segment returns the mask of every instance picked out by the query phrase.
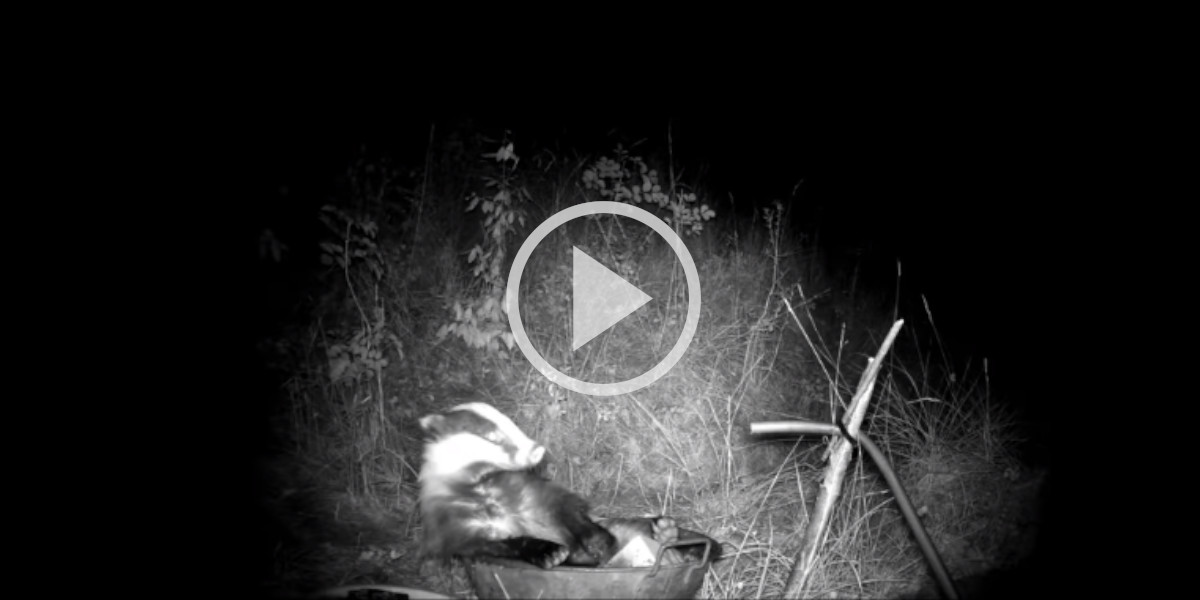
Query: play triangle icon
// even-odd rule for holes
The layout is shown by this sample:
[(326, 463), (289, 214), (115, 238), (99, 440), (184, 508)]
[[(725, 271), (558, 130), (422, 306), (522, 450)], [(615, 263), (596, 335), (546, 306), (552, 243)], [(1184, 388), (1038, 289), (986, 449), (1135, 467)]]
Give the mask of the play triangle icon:
[(576, 350), (651, 300), (651, 297), (576, 247), (573, 247), (572, 274), (572, 351)]

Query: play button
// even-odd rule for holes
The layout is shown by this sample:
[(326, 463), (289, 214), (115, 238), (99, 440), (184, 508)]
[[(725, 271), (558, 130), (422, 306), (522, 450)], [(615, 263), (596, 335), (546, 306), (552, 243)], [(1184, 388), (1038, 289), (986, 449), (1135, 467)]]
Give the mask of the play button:
[[(612, 396), (633, 392), (649, 385), (664, 375), (681, 359), (697, 330), (700, 314), (701, 292), (697, 268), (685, 244), (665, 222), (643, 209), (632, 205), (616, 202), (588, 202), (567, 208), (552, 216), (536, 228), (524, 242), (514, 257), (507, 284), (504, 308), (508, 315), (514, 340), (531, 364), (550, 381), (575, 392), (597, 396)], [(519, 293), (524, 269), (537, 245), (557, 228), (574, 219), (595, 214), (609, 214), (633, 219), (649, 227), (667, 242), (680, 262), (687, 282), (687, 314), (677, 341), (662, 360), (637, 377), (614, 383), (598, 383), (579, 380), (555, 368), (534, 347), (524, 327), (519, 302)], [(572, 258), (572, 351), (576, 350), (644, 305), (652, 298), (578, 249), (573, 247)]]
[(572, 351), (576, 350), (648, 302), (652, 298), (576, 247), (573, 247), (572, 258)]

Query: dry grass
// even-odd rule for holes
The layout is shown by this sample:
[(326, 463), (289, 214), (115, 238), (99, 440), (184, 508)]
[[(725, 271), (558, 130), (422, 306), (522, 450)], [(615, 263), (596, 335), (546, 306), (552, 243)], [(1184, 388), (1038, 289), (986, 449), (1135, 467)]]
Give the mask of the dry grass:
[[(368, 582), (400, 584), (469, 596), (463, 569), (421, 563), (414, 549), (421, 525), (415, 511), (415, 476), (421, 456), (416, 418), (473, 397), (493, 403), (551, 450), (550, 475), (590, 500), (601, 516), (666, 514), (723, 542), (725, 558), (714, 565), (701, 593), (707, 597), (771, 597), (782, 592), (824, 469), (824, 441), (764, 442), (748, 436), (749, 422), (793, 417), (825, 420), (842, 412), (865, 360), (851, 339), (868, 340), (880, 330), (848, 330), (830, 316), (845, 311), (816, 251), (789, 237), (787, 220), (717, 223), (688, 242), (700, 270), (705, 299), (700, 329), (682, 362), (648, 389), (614, 398), (592, 398), (548, 385), (520, 354), (467, 350), (457, 339), (435, 340), (434, 332), (447, 318), (446, 307), (470, 285), (458, 240), (465, 225), (461, 214), (437, 206), (455, 205), (454, 186), (439, 187), (440, 168), (422, 172), (436, 181), (422, 187), (421, 220), (450, 234), (421, 238), (427, 252), (387, 251), (391, 267), (381, 282), (357, 274), (328, 280), (306, 323), (296, 323), (289, 338), (274, 341), (288, 376), (284, 409), (276, 416), (278, 452), (264, 463), (265, 510), (277, 520), (276, 561), (265, 585), (275, 592), (301, 592), (329, 586)], [(1016, 417), (990, 398), (985, 374), (955, 373), (947, 363), (930, 361), (914, 338), (899, 342), (882, 374), (864, 428), (892, 460), (955, 577), (1007, 565), (1028, 548), (1038, 480), (1013, 459)], [(639, 372), (672, 344), (686, 310), (684, 286), (670, 252), (608, 218), (581, 223), (571, 240), (648, 290), (659, 301), (573, 354), (560, 291), (570, 289), (568, 272), (553, 263), (566, 241), (551, 239), (546, 252), (532, 260), (522, 291), (532, 313), (544, 316), (530, 333), (545, 355), (581, 380), (614, 381)], [(896, 597), (930, 589), (927, 569), (875, 468), (857, 460), (807, 592), (816, 597)], [(353, 328), (358, 314), (345, 300), (347, 280), (361, 298), (385, 308), (387, 327), (405, 350), (377, 375), (333, 383), (328, 379), (327, 348)], [(530, 207), (532, 224), (569, 204), (588, 199), (573, 181), (583, 162), (562, 162), (525, 183), (532, 197), (549, 200)], [(379, 247), (409, 248), (422, 234), (402, 225), (381, 229)], [(800, 309), (803, 333), (785, 316), (784, 297)], [(857, 319), (862, 324), (889, 323), (887, 310)]]

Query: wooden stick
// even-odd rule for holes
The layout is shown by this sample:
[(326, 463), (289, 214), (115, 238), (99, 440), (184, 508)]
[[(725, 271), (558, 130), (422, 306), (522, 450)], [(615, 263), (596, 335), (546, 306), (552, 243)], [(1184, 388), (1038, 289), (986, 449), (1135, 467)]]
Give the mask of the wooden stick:
[[(785, 586), (784, 598), (799, 599), (816, 561), (818, 551), (824, 542), (833, 510), (839, 496), (852, 453), (853, 443), (842, 435), (833, 438), (829, 465), (806, 530), (802, 547)], [(878, 352), (865, 369), (846, 415), (843, 419), (843, 424), (850, 435), (856, 437), (870, 400), (876, 378), (884, 358), (903, 324), (903, 320), (898, 320), (893, 325)]]

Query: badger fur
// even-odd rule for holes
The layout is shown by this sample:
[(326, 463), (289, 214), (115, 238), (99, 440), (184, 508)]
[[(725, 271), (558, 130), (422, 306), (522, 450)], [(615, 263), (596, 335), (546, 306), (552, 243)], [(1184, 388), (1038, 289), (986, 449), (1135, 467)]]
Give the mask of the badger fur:
[(614, 536), (591, 520), (586, 500), (530, 471), (544, 458), (545, 449), (525, 435), (513, 422), (493, 407), (483, 403), (467, 403), (440, 414), (425, 415), (419, 422), (428, 436), (420, 476), (420, 501), (424, 530), (424, 553), (438, 558), (487, 556), (520, 559), (546, 569), (565, 563), (590, 567), (603, 564), (618, 550)]

